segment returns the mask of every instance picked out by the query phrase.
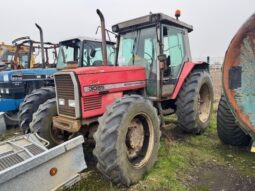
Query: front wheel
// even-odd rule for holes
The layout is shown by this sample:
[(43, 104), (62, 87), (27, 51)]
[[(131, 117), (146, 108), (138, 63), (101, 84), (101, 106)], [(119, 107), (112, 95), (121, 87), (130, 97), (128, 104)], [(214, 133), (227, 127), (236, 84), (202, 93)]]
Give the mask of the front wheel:
[(212, 114), (213, 104), (213, 88), (211, 79), (208, 71), (195, 69), (190, 74), (185, 81), (179, 93), (177, 100), (177, 112), (179, 127), (186, 132), (189, 133), (199, 134), (206, 128), (209, 126), (210, 119)]
[(44, 103), (40, 105), (38, 110), (34, 113), (32, 122), (30, 124), (30, 129), (31, 133), (36, 132), (43, 138), (50, 142), (49, 148), (62, 143), (66, 140), (67, 140), (67, 132), (65, 132), (59, 129), (55, 128), (53, 128), (52, 118), (57, 115), (56, 98), (54, 98), (48, 100)]
[(96, 144), (95, 148), (93, 152), (98, 161), (97, 168), (109, 179), (114, 183), (128, 186), (137, 182), (143, 178), (144, 174), (150, 170), (154, 164), (157, 158), (157, 155), (160, 144), (160, 122), (156, 110), (152, 105), (151, 102), (138, 95), (132, 95), (130, 96), (126, 96), (112, 105), (99, 120), (99, 125), (98, 129), (94, 135), (94, 137)]
[(22, 104), (20, 105), (19, 112), (18, 117), (19, 115), (19, 120), (20, 128), (23, 133), (26, 133), (29, 128), (29, 124), (31, 123), (33, 116), (33, 115), (37, 110), (41, 104), (42, 104), (48, 100), (54, 98), (55, 96), (55, 89), (56, 88), (48, 86), (50, 87), (43, 87), (39, 89), (35, 89), (32, 93), (27, 95), (24, 100)]

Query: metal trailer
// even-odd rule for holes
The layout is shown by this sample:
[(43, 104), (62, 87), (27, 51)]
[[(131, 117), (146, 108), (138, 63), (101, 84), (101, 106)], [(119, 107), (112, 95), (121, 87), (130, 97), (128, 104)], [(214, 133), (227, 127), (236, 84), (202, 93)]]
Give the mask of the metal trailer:
[(49, 150), (42, 144), (43, 139), (35, 134), (28, 134), (21, 136), (0, 143), (0, 191), (6, 191), (16, 190), (23, 191), (32, 191), (36, 190), (39, 191), (54, 190), (69, 187), (81, 179), (79, 173), (87, 167), (84, 158), (82, 143), (85, 141), (81, 135)]

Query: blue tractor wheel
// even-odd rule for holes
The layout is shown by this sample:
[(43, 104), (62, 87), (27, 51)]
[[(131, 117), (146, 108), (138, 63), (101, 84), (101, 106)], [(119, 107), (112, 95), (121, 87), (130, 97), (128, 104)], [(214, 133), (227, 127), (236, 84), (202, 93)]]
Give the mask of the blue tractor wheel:
[(19, 119), (19, 124), (21, 129), (23, 133), (26, 133), (29, 129), (29, 125), (33, 118), (33, 114), (38, 110), (39, 106), (45, 102), (50, 99), (55, 98), (55, 88), (50, 86), (48, 87), (43, 87), (39, 89), (34, 90), (33, 92), (25, 97), (24, 102), (20, 105), (19, 114), (18, 113)]

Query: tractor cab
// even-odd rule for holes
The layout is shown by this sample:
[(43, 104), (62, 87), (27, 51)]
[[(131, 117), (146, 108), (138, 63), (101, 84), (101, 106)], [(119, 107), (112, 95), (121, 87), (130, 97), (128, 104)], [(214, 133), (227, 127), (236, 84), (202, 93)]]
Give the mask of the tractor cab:
[[(79, 37), (67, 40), (66, 40), (59, 43), (60, 47), (59, 46), (59, 51), (57, 63), (57, 68), (60, 69), (67, 69), (80, 67), (99, 66), (103, 65), (102, 50), (101, 51), (102, 44), (101, 40), (85, 37)], [(113, 65), (115, 58), (114, 42), (107, 41), (108, 64), (109, 65)]]
[(117, 65), (122, 66), (145, 66), (147, 82), (147, 94), (151, 97), (168, 97), (171, 95), (178, 80), (184, 63), (191, 60), (190, 48), (189, 46), (188, 33), (194, 30), (192, 26), (159, 12), (158, 14), (152, 14), (117, 24), (112, 27), (113, 31), (119, 34), (118, 43), (119, 50), (117, 57)]
[(14, 62), (16, 62), (18, 66), (22, 66), (24, 69), (27, 65), (29, 54), (29, 49), (28, 47), (20, 46), (19, 47), (11, 45), (1, 44), (0, 47), (0, 71), (5, 70), (11, 69), (11, 64)]
[[(57, 51), (58, 45), (50, 42), (40, 42), (30, 39), (30, 37), (21, 37), (21, 38), (14, 39), (12, 43), (16, 48), (16, 52), (15, 52), (13, 61), (10, 64), (10, 68), (13, 69), (22, 69), (41, 68), (55, 68), (56, 64), (57, 56)], [(18, 55), (23, 52), (24, 52), (24, 48), (26, 50), (27, 54), (26, 60), (25, 62), (21, 64), (17, 64), (19, 59)]]

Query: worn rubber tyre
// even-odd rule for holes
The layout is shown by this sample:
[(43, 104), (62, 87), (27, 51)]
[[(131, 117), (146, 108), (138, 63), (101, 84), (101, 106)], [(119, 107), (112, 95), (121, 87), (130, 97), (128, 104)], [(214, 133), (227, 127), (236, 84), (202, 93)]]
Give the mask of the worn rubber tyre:
[(23, 102), (20, 106), (18, 115), (19, 117), (19, 124), (22, 131), (24, 133), (29, 129), (29, 125), (32, 120), (33, 115), (38, 109), (41, 104), (47, 101), (47, 100), (55, 97), (55, 88), (53, 87), (42, 87), (42, 88), (34, 90), (32, 93), (26, 96)]
[(63, 143), (66, 140), (57, 132), (62, 130), (54, 129), (53, 130), (52, 123), (52, 117), (56, 116), (57, 114), (56, 98), (53, 98), (46, 101), (46, 102), (40, 105), (38, 110), (34, 113), (32, 122), (30, 123), (30, 127), (29, 127), (31, 132), (37, 132), (40, 136), (48, 141), (49, 141), (50, 145), (48, 147), (50, 148), (59, 144)]
[(7, 128), (18, 127), (19, 123), (17, 111), (12, 111), (14, 112), (8, 112), (4, 113), (5, 124)]
[(177, 109), (178, 123), (180, 128), (184, 131), (188, 133), (198, 134), (203, 132), (209, 125), (212, 113), (213, 105), (213, 88), (211, 78), (209, 74), (206, 70), (194, 69), (187, 78), (184, 83), (179, 93), (176, 104), (177, 105)]
[(249, 145), (251, 141), (251, 137), (243, 132), (242, 130), (236, 122), (235, 118), (230, 110), (225, 97), (226, 96), (222, 95), (219, 104), (217, 114), (217, 128), (218, 136), (220, 139), (224, 144), (228, 144), (234, 146), (247, 146)]
[(108, 108), (104, 115), (99, 120), (99, 126), (94, 136), (96, 144), (93, 153), (98, 160), (97, 167), (107, 179), (111, 180), (113, 183), (128, 186), (138, 182), (153, 166), (157, 158), (158, 151), (160, 144), (160, 138), (161, 134), (160, 129), (160, 122), (156, 110), (151, 103), (151, 102), (138, 95), (129, 95), (131, 96), (126, 96), (121, 99)]

